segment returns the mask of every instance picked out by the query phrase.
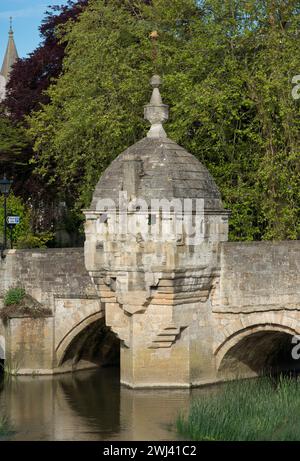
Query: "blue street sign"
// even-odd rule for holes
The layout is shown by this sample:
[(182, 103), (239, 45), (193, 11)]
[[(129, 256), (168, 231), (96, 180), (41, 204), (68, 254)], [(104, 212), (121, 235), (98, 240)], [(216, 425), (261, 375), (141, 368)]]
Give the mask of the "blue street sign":
[(18, 216), (8, 216), (7, 219), (7, 224), (10, 225), (16, 225), (20, 223), (20, 217)]

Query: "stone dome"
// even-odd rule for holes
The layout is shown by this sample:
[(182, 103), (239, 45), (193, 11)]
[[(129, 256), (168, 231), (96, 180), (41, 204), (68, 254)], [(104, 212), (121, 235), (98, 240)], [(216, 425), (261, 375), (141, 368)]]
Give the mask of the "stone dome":
[(147, 201), (154, 199), (204, 199), (204, 209), (215, 211), (223, 211), (220, 193), (214, 180), (206, 168), (191, 154), (168, 138), (161, 124), (168, 119), (168, 107), (162, 103), (159, 90), (160, 80), (159, 76), (154, 76), (151, 80), (153, 91), (150, 103), (145, 108), (145, 117), (152, 125), (146, 137), (127, 149), (114, 160), (101, 176), (94, 193), (90, 209), (96, 210), (99, 199), (112, 199), (115, 204), (119, 204), (119, 193), (127, 190), (128, 196), (141, 198)]
[(169, 200), (176, 198), (204, 199), (204, 205), (206, 209), (223, 210), (220, 194), (215, 182), (206, 168), (192, 155), (173, 141), (167, 138), (154, 138), (146, 137), (127, 149), (114, 160), (101, 176), (94, 193), (91, 209), (96, 209), (98, 200), (108, 198), (118, 204), (120, 191), (128, 190), (127, 180), (125, 176), (126, 166), (130, 160), (135, 163), (137, 176), (135, 196), (147, 200), (164, 198)]

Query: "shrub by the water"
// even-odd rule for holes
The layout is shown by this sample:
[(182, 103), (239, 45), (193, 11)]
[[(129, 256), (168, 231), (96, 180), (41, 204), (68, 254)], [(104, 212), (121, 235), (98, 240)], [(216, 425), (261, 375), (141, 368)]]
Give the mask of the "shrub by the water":
[(276, 384), (271, 378), (263, 378), (255, 380), (239, 381), (228, 383), (215, 391), (217, 392), (209, 396), (205, 395), (192, 402), (188, 415), (180, 415), (177, 421), (177, 429), (180, 434), (193, 440), (240, 441), (273, 440), (300, 440), (300, 381), (282, 376)]
[(5, 306), (9, 306), (13, 305), (18, 304), (22, 301), (25, 296), (25, 291), (23, 288), (17, 287), (15, 288), (10, 288), (6, 293), (4, 300), (4, 304)]

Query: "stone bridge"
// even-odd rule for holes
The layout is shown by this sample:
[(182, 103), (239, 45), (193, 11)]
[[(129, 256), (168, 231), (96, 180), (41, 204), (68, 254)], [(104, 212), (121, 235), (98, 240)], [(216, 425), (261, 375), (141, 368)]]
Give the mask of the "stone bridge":
[(2, 296), (10, 287), (21, 287), (44, 307), (50, 309), (52, 313), (43, 318), (32, 319), (27, 315), (17, 315), (10, 318), (8, 322), (2, 322), (0, 329), (0, 345), (3, 354), (5, 349), (15, 371), (19, 374), (41, 373), (46, 374), (68, 371), (75, 368), (83, 368), (92, 366), (89, 361), (81, 360), (79, 366), (75, 362), (63, 365), (66, 353), (74, 338), (79, 336), (82, 331), (88, 331), (90, 325), (104, 323), (104, 312), (94, 287), (84, 265), (83, 249), (12, 250), (8, 251), (6, 257), (0, 264), (0, 292)]
[(216, 359), (216, 369), (220, 375), (227, 373), (254, 374), (271, 365), (273, 358), (279, 367), (281, 365), (297, 369), (297, 363), (292, 360), (291, 353), (292, 345), (291, 338), (300, 333), (300, 242), (291, 242), (222, 243), (221, 258), (221, 275), (212, 299), (212, 307), (214, 338), (213, 352)]
[[(300, 242), (220, 243), (219, 269), (215, 274), (210, 293), (199, 300), (197, 309), (189, 310), (189, 303), (181, 307), (183, 312), (175, 315), (174, 322), (184, 322), (186, 326), (181, 331), (169, 330), (163, 335), (157, 330), (159, 342), (156, 348), (149, 347), (149, 352), (159, 367), (154, 373), (149, 365), (149, 383), (145, 382), (145, 366), (142, 382), (131, 383), (132, 387), (155, 386), (170, 386), (189, 387), (231, 378), (257, 375), (271, 367), (298, 366), (291, 359), (292, 337), (300, 332)], [(117, 348), (128, 350), (117, 330), (112, 334), (105, 326), (105, 302), (100, 300), (91, 278), (85, 268), (83, 249), (49, 249), (45, 250), (10, 250), (0, 266), (1, 280), (0, 284), (2, 296), (10, 287), (21, 286), (43, 306), (51, 309), (52, 313), (43, 318), (31, 318), (23, 314), (12, 317), (0, 327), (0, 348), (2, 356), (6, 347), (6, 357), (11, 363), (12, 370), (18, 374), (46, 374), (59, 373), (101, 365), (107, 356), (116, 358)], [(175, 355), (177, 362), (177, 369), (174, 375), (167, 369), (173, 381), (166, 382), (166, 376), (161, 373), (160, 353), (169, 360)], [(156, 309), (158, 304), (150, 304), (146, 310)], [(142, 314), (136, 313), (133, 317), (140, 318)], [(160, 328), (157, 318), (154, 323)], [(151, 313), (147, 321), (151, 322)], [(185, 363), (180, 362), (185, 356)], [(121, 372), (126, 376), (126, 369)]]
[[(207, 169), (191, 154), (168, 138), (162, 125), (168, 118), (168, 106), (163, 104), (159, 90), (160, 78), (156, 75), (151, 79), (152, 97), (144, 112), (151, 127), (146, 137), (127, 149), (117, 157), (100, 177), (89, 208), (85, 211), (85, 249), (8, 251), (0, 264), (0, 297), (11, 287), (22, 287), (41, 307), (35, 311), (6, 310), (6, 320), (0, 327), (0, 354), (5, 357), (12, 372), (22, 374), (40, 373), (48, 374), (72, 371), (89, 367), (120, 363), (121, 383), (131, 387), (190, 387), (234, 378), (255, 376), (264, 373), (297, 368), (297, 360), (292, 358), (292, 337), (300, 332), (300, 241), (274, 242), (228, 243), (228, 210), (224, 209), (218, 187)], [(36, 317), (37, 310), (45, 314)], [(124, 216), (128, 227), (124, 228)], [(185, 209), (188, 200), (190, 207)]]

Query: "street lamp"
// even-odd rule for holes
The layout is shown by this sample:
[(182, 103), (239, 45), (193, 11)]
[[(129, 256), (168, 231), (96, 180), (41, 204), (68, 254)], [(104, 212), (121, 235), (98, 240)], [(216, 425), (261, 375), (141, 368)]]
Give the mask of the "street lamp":
[(0, 191), (4, 196), (4, 240), (1, 255), (3, 258), (3, 251), (6, 249), (7, 243), (6, 228), (7, 230), (7, 198), (9, 194), (11, 188), (12, 182), (6, 178), (6, 175), (4, 175), (3, 179), (0, 180)]

